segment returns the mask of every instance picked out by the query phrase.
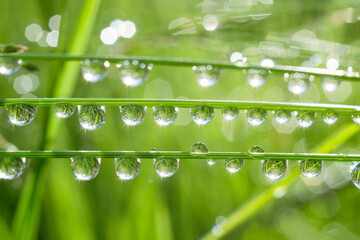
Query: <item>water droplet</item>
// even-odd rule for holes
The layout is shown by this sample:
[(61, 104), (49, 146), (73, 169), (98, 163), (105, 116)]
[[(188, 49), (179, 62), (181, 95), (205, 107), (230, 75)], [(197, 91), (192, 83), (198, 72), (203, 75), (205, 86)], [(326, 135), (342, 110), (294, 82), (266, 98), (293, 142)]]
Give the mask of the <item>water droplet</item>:
[(323, 164), (323, 162), (318, 160), (300, 160), (299, 162), (299, 166), (300, 170), (305, 177), (312, 178), (318, 176), (321, 172)]
[(154, 160), (154, 167), (157, 173), (160, 177), (169, 177), (174, 175), (177, 171), (179, 167), (179, 159), (175, 158), (171, 158), (162, 157), (155, 159)]
[(264, 149), (262, 147), (258, 146), (255, 146), (251, 147), (248, 151), (248, 152), (253, 153), (263, 153), (264, 151)]
[(302, 94), (308, 89), (310, 82), (309, 78), (311, 77), (307, 74), (303, 73), (292, 73), (290, 74), (285, 74), (284, 77), (286, 82), (287, 80), (287, 87), (290, 92), (297, 95), (298, 94)]
[(354, 122), (358, 124), (360, 124), (360, 113), (358, 112), (356, 113), (354, 113), (351, 117)]
[(118, 177), (122, 180), (130, 180), (135, 178), (138, 174), (140, 170), (140, 160), (139, 158), (131, 157), (122, 157), (118, 158), (115, 158), (115, 171)]
[(227, 170), (228, 171), (231, 173), (233, 173), (237, 172), (243, 168), (244, 164), (244, 160), (242, 159), (233, 158), (229, 158), (229, 159), (224, 160), (224, 163)]
[(178, 110), (178, 108), (177, 107), (167, 106), (156, 106), (158, 107), (153, 107), (153, 113), (154, 119), (157, 124), (161, 126), (168, 126), (175, 122), (177, 116)]
[(97, 82), (105, 78), (107, 71), (108, 62), (101, 61), (96, 59), (92, 60), (87, 59), (85, 60), (80, 62), (80, 66), (82, 77), (88, 82)]
[(271, 178), (269, 179), (275, 180), (279, 179), (285, 175), (287, 168), (287, 160), (279, 159), (269, 159), (267, 160), (263, 160), (261, 161), (262, 165), (262, 170), (266, 177)]
[(355, 162), (352, 166), (350, 172), (350, 177), (353, 183), (356, 187), (360, 189), (360, 162)]
[(94, 130), (98, 129), (105, 123), (105, 119), (106, 115), (105, 112), (105, 108), (104, 106), (94, 105), (84, 105), (78, 107), (79, 122), (84, 129), (90, 130)]
[(247, 69), (243, 71), (246, 75), (247, 82), (253, 87), (259, 87), (263, 85), (266, 81), (268, 77), (269, 73), (269, 70), (263, 69)]
[(239, 113), (239, 109), (238, 109), (235, 107), (227, 107), (223, 109), (222, 110), (222, 114), (224, 119), (228, 120), (232, 120), (236, 118), (237, 117)]
[(72, 105), (66, 104), (57, 104), (59, 105), (54, 105), (54, 107), (53, 107), (56, 114), (59, 118), (68, 118), (72, 116), (75, 111), (76, 107)]
[(120, 111), (122, 119), (126, 125), (131, 126), (136, 126), (142, 123), (145, 117), (146, 109), (146, 107), (138, 105), (126, 105), (120, 107)]
[(100, 170), (101, 160), (100, 158), (90, 157), (79, 157), (75, 158), (71, 158), (71, 166), (74, 174), (77, 180), (88, 181), (94, 179), (98, 174)]
[(121, 63), (117, 64), (116, 67), (120, 69), (120, 77), (123, 83), (128, 86), (132, 87), (136, 87), (141, 85), (148, 79), (149, 73), (152, 68), (151, 64), (142, 63), (136, 60), (130, 61), (126, 60)]
[(210, 65), (205, 66), (203, 65), (201, 66), (194, 66), (193, 69), (195, 71), (196, 75), (197, 82), (202, 86), (205, 87), (210, 87), (214, 85), (214, 84), (218, 82), (220, 75), (221, 70), (217, 67), (214, 67)]
[(9, 105), (6, 105), (6, 108), (9, 119), (12, 124), (20, 126), (24, 126), (32, 122), (36, 115), (37, 107), (35, 106), (23, 104), (13, 104)]
[(7, 58), (0, 58), (0, 74), (6, 75), (8, 76), (14, 74), (19, 70), (22, 63), (22, 60), (13, 59)]
[(322, 118), (325, 123), (331, 125), (337, 122), (339, 115), (339, 114), (333, 111), (327, 111), (322, 113)]
[(215, 113), (213, 108), (210, 106), (203, 105), (201, 106), (195, 106), (191, 108), (191, 112), (192, 118), (195, 123), (199, 125), (205, 125), (209, 123), (213, 118)]
[(329, 92), (333, 92), (334, 91), (339, 87), (340, 81), (340, 80), (334, 77), (330, 76), (324, 76), (322, 79), (322, 87), (325, 91)]
[(297, 122), (301, 127), (305, 128), (309, 127), (314, 123), (316, 114), (314, 112), (308, 111), (304, 110), (306, 111), (299, 111), (296, 116)]
[(267, 116), (267, 114), (266, 110), (259, 108), (253, 108), (246, 110), (246, 116), (248, 121), (251, 125), (256, 126), (261, 125), (265, 120)]
[(23, 172), (25, 169), (27, 165), (27, 158), (14, 157), (12, 158), (0, 158), (0, 179), (4, 179), (11, 180), (18, 178)]
[(275, 111), (275, 118), (276, 122), (280, 123), (278, 124), (283, 124), (288, 122), (291, 118), (291, 112), (287, 110), (284, 109), (280, 109)]
[[(193, 144), (190, 148), (189, 152), (193, 154), (206, 154), (208, 153), (208, 149), (206, 145), (200, 142), (196, 142), (198, 143)], [(207, 163), (210, 165), (212, 165), (216, 163), (216, 159), (207, 159)]]

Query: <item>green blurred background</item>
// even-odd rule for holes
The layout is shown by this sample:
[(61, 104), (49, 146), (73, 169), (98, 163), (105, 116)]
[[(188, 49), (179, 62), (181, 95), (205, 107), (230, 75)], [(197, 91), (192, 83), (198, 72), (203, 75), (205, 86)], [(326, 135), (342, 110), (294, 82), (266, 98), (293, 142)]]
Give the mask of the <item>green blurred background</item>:
[[(229, 174), (221, 161), (210, 167), (205, 161), (181, 159), (179, 171), (172, 178), (162, 179), (155, 174), (151, 159), (143, 159), (140, 173), (134, 180), (123, 182), (116, 177), (113, 159), (103, 159), (99, 176), (89, 182), (76, 182), (68, 159), (32, 159), (29, 168), (19, 179), (11, 181), (0, 180), (0, 239), (8, 239), (19, 234), (19, 225), (33, 227), (33, 234), (25, 235), (24, 239), (196, 239), (211, 231), (216, 236), (229, 215), (252, 197), (276, 183), (268, 181), (261, 172), (260, 161), (247, 161), (241, 172)], [(124, 1), (102, 0), (86, 51), (93, 54), (153, 56), (230, 61), (233, 52), (240, 52), (251, 63), (258, 64), (266, 57), (278, 64), (302, 66), (325, 67), (328, 59), (338, 59), (340, 70), (351, 66), (356, 71), (360, 68), (356, 58), (360, 52), (358, 36), (360, 32), (360, 5), (359, 1), (261, 0), (231, 0), (179, 1), (149, 0)], [(96, 131), (85, 131), (81, 129), (76, 115), (61, 122), (61, 129), (53, 145), (53, 150), (131, 150), (146, 151), (151, 149), (187, 151), (192, 144), (199, 141), (205, 143), (211, 151), (247, 151), (252, 145), (259, 145), (270, 152), (309, 152), (320, 142), (352, 119), (342, 116), (334, 126), (324, 125), (319, 115), (313, 126), (305, 130), (297, 126), (294, 118), (282, 127), (273, 121), (273, 115), (269, 112), (267, 121), (261, 126), (253, 127), (248, 124), (243, 111), (235, 121), (223, 121), (220, 111), (216, 110), (214, 121), (205, 126), (197, 126), (192, 122), (189, 109), (181, 109), (174, 125), (167, 127), (156, 126), (149, 108), (144, 122), (136, 127), (126, 127), (121, 120), (118, 108), (108, 107), (105, 125)], [(349, 180), (348, 172), (350, 163), (326, 163), (320, 177), (309, 180), (299, 177), (287, 188), (281, 188), (267, 205), (224, 237), (224, 239), (360, 239), (360, 225), (357, 217), (360, 192)], [(355, 104), (360, 100), (358, 82), (343, 82), (334, 93), (324, 93), (319, 78), (315, 78), (308, 91), (299, 97), (289, 94), (282, 75), (272, 74), (264, 86), (255, 89), (248, 85), (242, 71), (224, 70), (219, 82), (214, 87), (204, 88), (198, 85), (192, 68), (159, 66), (155, 65), (147, 82), (138, 88), (127, 88), (121, 82), (116, 68), (112, 66), (106, 78), (98, 83), (85, 83), (79, 75), (73, 97), (146, 98), (172, 98), (277, 101), (290, 101)], [(67, 51), (85, 1), (27, 0), (12, 1), (2, 0), (0, 6), (0, 44), (16, 43), (28, 46), (29, 52), (63, 53)], [(39, 66), (40, 72), (30, 74), (23, 69), (9, 77), (0, 76), (1, 85), (0, 90), (1, 97), (49, 97), (53, 82), (61, 70), (63, 63), (54, 61), (30, 61)], [(41, 149), (47, 114), (54, 114), (52, 110), (40, 108), (34, 121), (26, 127), (11, 126), (4, 110), (0, 108), (0, 133), (5, 140), (24, 150), (36, 150)], [(137, 31), (125, 37), (112, 38), (113, 44), (105, 44), (101, 39), (101, 32), (117, 19), (134, 23)], [(41, 176), (37, 188), (43, 189), (43, 194), (34, 195), (28, 204), (21, 203), (21, 196), (26, 194), (27, 177)], [(333, 152), (360, 153), (360, 138), (357, 134), (349, 140), (336, 147)], [(20, 85), (23, 76), (31, 78), (31, 84)], [(18, 219), (26, 211), (33, 213), (29, 219)], [(297, 163), (291, 162), (288, 170), (297, 168)], [(59, 24), (59, 38), (57, 43), (56, 32)], [(30, 209), (38, 203), (41, 209)], [(48, 161), (45, 168), (41, 161)]]

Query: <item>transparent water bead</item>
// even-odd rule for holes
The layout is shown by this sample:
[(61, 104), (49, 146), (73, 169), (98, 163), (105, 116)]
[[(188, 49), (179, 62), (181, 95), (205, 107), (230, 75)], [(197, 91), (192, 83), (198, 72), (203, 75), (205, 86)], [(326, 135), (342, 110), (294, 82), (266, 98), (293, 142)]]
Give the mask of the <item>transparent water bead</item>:
[(166, 177), (170, 177), (174, 175), (177, 171), (179, 167), (179, 159), (175, 158), (171, 158), (162, 157), (155, 159), (154, 160), (154, 167), (156, 172), (159, 176), (163, 178)]
[(131, 157), (122, 157), (118, 158), (115, 158), (115, 171), (120, 180), (130, 180), (135, 178), (138, 174), (140, 170), (140, 160), (139, 158)]
[(360, 162), (355, 162), (352, 166), (350, 170), (350, 177), (353, 183), (356, 187), (360, 189)]
[(323, 112), (322, 114), (322, 118), (325, 123), (329, 125), (331, 125), (337, 122), (338, 118), (339, 118), (339, 114), (335, 112), (330, 110), (330, 111)]
[(302, 73), (292, 73), (290, 74), (286, 73), (285, 75), (284, 73), (284, 78), (287, 83), (287, 87), (290, 92), (297, 95), (299, 94), (303, 94), (308, 88), (310, 83), (310, 77), (308, 74)]
[(298, 125), (299, 125), (304, 128), (310, 127), (315, 121), (316, 114), (314, 112), (305, 110), (306, 111), (299, 111), (296, 116), (297, 121)]
[(7, 114), (11, 123), (18, 126), (23, 126), (27, 125), (32, 122), (36, 115), (37, 109), (37, 107), (35, 106), (23, 104), (12, 104), (10, 105), (6, 105), (5, 109), (6, 107)]
[(354, 122), (358, 124), (360, 124), (360, 112), (356, 112), (358, 113), (354, 113), (351, 117)]
[(324, 76), (322, 79), (322, 87), (325, 91), (329, 92), (333, 92), (334, 91), (338, 88), (340, 84), (340, 80), (338, 78), (331, 76)]
[(177, 107), (167, 106), (156, 106), (158, 107), (153, 107), (153, 113), (154, 119), (157, 124), (161, 126), (168, 126), (174, 123), (177, 117), (178, 109)]
[(100, 170), (101, 160), (100, 158), (90, 157), (78, 157), (76, 158), (71, 158), (71, 166), (74, 174), (77, 180), (86, 181), (88, 181), (94, 179), (98, 174)]
[(132, 87), (136, 87), (141, 85), (148, 79), (149, 73), (152, 68), (152, 64), (148, 64), (140, 62), (136, 60), (135, 60), (130, 61), (126, 60), (121, 63), (116, 64), (116, 67), (119, 68), (120, 72), (120, 77), (123, 83), (128, 86)]
[[(206, 145), (200, 142), (196, 142), (198, 143), (193, 144), (190, 148), (189, 152), (193, 154), (206, 154), (208, 153), (208, 149)], [(216, 160), (214, 159), (207, 159), (207, 163), (210, 165), (212, 165), (216, 163)]]
[(27, 158), (13, 157), (11, 158), (0, 158), (0, 179), (12, 180), (17, 178), (20, 177), (23, 172), (27, 166)]
[(251, 147), (248, 151), (248, 152), (253, 153), (263, 153), (264, 151), (264, 149), (262, 147), (258, 146), (255, 146)]
[(246, 112), (247, 121), (252, 125), (254, 126), (258, 126), (260, 125), (266, 120), (267, 114), (266, 110), (259, 108), (250, 108), (252, 109), (247, 109)]
[(55, 113), (59, 118), (68, 118), (72, 116), (76, 109), (77, 108), (73, 105), (65, 104), (58, 104), (53, 106)]
[(321, 173), (323, 164), (323, 161), (317, 160), (300, 160), (299, 162), (299, 166), (300, 170), (305, 177), (312, 178), (317, 176)]
[(228, 120), (232, 120), (236, 118), (237, 117), (239, 113), (239, 109), (235, 107), (227, 107), (223, 109), (222, 110), (222, 114), (224, 119)]
[(193, 70), (195, 71), (196, 75), (197, 82), (202, 86), (205, 87), (210, 87), (217, 83), (219, 79), (221, 70), (217, 67), (214, 67), (210, 65), (205, 65), (207, 66), (202, 65), (200, 66), (193, 66)]
[(79, 122), (84, 129), (90, 130), (94, 130), (98, 129), (105, 123), (105, 119), (106, 115), (105, 112), (105, 108), (104, 106), (94, 105), (84, 105), (78, 107)]
[(110, 65), (110, 63), (106, 61), (102, 61), (95, 59), (89, 60), (91, 59), (87, 59), (85, 60), (80, 62), (80, 66), (81, 72), (83, 79), (87, 81), (88, 82), (97, 82), (103, 79), (104, 79), (107, 74), (107, 69)]
[(261, 162), (262, 166), (262, 170), (266, 177), (270, 178), (271, 180), (275, 180), (279, 179), (285, 175), (287, 168), (287, 160), (279, 159), (269, 159), (265, 160), (262, 160)]
[(146, 111), (146, 107), (138, 105), (125, 105), (120, 107), (120, 111), (122, 119), (125, 124), (129, 126), (136, 126), (142, 123), (145, 117)]
[(224, 164), (228, 172), (233, 173), (237, 172), (243, 168), (244, 164), (245, 161), (242, 159), (233, 158), (229, 158), (229, 159), (224, 160)]
[(279, 124), (283, 124), (288, 122), (291, 118), (291, 112), (287, 110), (283, 109), (279, 109), (274, 112), (275, 116), (275, 121), (279, 123)]
[(205, 105), (201, 105), (203, 106), (195, 106), (191, 108), (191, 115), (194, 122), (199, 125), (205, 125), (209, 123), (213, 118), (215, 113), (213, 107)]
[(0, 56), (0, 74), (9, 76), (10, 75), (14, 74), (20, 69), (22, 62), (22, 60), (7, 58), (1, 58)]
[(246, 76), (247, 82), (253, 87), (259, 87), (263, 85), (266, 81), (269, 75), (269, 70), (263, 69), (258, 69), (254, 68), (256, 69), (247, 69), (243, 70)]

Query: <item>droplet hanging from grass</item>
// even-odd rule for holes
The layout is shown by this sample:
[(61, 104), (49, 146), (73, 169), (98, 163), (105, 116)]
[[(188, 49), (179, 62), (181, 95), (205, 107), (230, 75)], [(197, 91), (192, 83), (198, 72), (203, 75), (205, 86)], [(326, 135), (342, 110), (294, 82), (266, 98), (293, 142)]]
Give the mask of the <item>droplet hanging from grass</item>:
[(246, 76), (247, 81), (249, 85), (256, 88), (262, 86), (266, 81), (269, 75), (269, 70), (265, 69), (258, 69), (254, 68), (256, 69), (247, 69), (243, 70)]
[(298, 125), (304, 128), (310, 127), (315, 121), (315, 118), (316, 114), (314, 112), (305, 110), (306, 111), (299, 111), (296, 116), (297, 121)]
[(285, 175), (287, 168), (287, 160), (279, 159), (269, 159), (265, 160), (262, 160), (261, 162), (262, 166), (262, 170), (266, 177), (270, 178), (271, 180), (275, 180), (279, 179)]
[(95, 59), (91, 60), (90, 59), (86, 59), (86, 60), (80, 62), (80, 66), (81, 72), (83, 79), (87, 81), (88, 82), (97, 82), (105, 78), (105, 77), (107, 73), (107, 69), (110, 65), (109, 62), (105, 61), (106, 62)]
[(53, 106), (55, 113), (59, 118), (68, 118), (72, 116), (76, 109), (76, 107), (72, 105), (66, 104), (58, 104)]
[(12, 157), (10, 158), (0, 158), (0, 179), (12, 180), (17, 178), (21, 176), (23, 172), (26, 168), (28, 160), (25, 158), (16, 157)]
[[(193, 154), (208, 154), (208, 150), (207, 146), (204, 143), (198, 142), (194, 144), (190, 147), (189, 152)], [(207, 162), (210, 166), (216, 163), (216, 160), (214, 159), (207, 159)]]
[(175, 158), (171, 158), (162, 157), (155, 159), (154, 160), (154, 167), (156, 172), (159, 176), (163, 178), (166, 177), (170, 177), (174, 175), (177, 171), (179, 167), (179, 159)]
[(130, 180), (135, 178), (138, 174), (140, 170), (140, 160), (139, 158), (131, 157), (121, 157), (119, 158), (115, 158), (115, 171), (120, 180)]
[(177, 117), (178, 109), (177, 107), (167, 106), (155, 106), (157, 107), (153, 107), (153, 113), (154, 119), (157, 124), (161, 126), (168, 126), (174, 123)]
[(18, 126), (23, 126), (27, 125), (32, 122), (36, 115), (37, 109), (37, 107), (35, 106), (23, 104), (13, 104), (9, 105), (6, 105), (6, 108), (7, 114), (11, 123)]
[(98, 174), (100, 170), (101, 160), (100, 158), (90, 157), (77, 157), (75, 158), (71, 158), (71, 166), (74, 174), (77, 180), (86, 181), (88, 181), (94, 179)]
[(224, 119), (228, 120), (232, 120), (236, 118), (237, 117), (239, 113), (239, 109), (235, 107), (227, 107), (223, 109), (222, 110), (222, 114)]
[(126, 60), (122, 62), (115, 65), (120, 71), (120, 77), (122, 82), (126, 85), (130, 87), (136, 87), (141, 85), (148, 79), (150, 70), (152, 69), (152, 64), (148, 64), (140, 62), (136, 60), (135, 60), (130, 61)]
[(195, 106), (191, 108), (191, 115), (194, 122), (199, 125), (205, 125), (209, 123), (213, 118), (215, 113), (213, 107), (205, 105), (201, 105), (203, 106)]
[(330, 110), (330, 111), (323, 112), (322, 114), (322, 118), (325, 123), (329, 125), (331, 125), (337, 122), (338, 118), (339, 118), (339, 114), (335, 112)]
[(105, 112), (105, 108), (104, 106), (94, 105), (83, 105), (78, 107), (79, 114), (78, 112), (79, 117), (79, 121), (82, 127), (87, 130), (94, 130), (98, 129), (105, 123), (105, 119), (106, 115)]
[(352, 115), (351, 117), (352, 119), (355, 123), (360, 124), (360, 112), (357, 112), (353, 114)]
[(288, 122), (291, 118), (291, 112), (287, 110), (283, 109), (279, 109), (274, 112), (275, 116), (275, 121), (279, 123), (279, 124), (283, 124)]
[(8, 76), (14, 74), (20, 69), (22, 62), (22, 60), (7, 58), (1, 58), (0, 56), (0, 74)]
[(321, 173), (322, 170), (323, 162), (319, 160), (300, 160), (299, 162), (299, 166), (300, 170), (304, 176), (309, 178), (313, 178), (317, 176)]
[(246, 112), (247, 121), (252, 125), (254, 126), (258, 126), (260, 125), (266, 120), (267, 114), (266, 110), (259, 108), (250, 108), (252, 109), (247, 109)]
[(204, 66), (206, 65), (201, 65), (203, 66), (194, 66), (193, 69), (195, 71), (196, 75), (197, 82), (202, 86), (205, 87), (210, 87), (217, 83), (220, 77), (220, 73), (221, 71), (218, 67), (214, 67), (210, 65)]
[(350, 173), (350, 177), (353, 183), (356, 187), (360, 189), (360, 162), (356, 162), (351, 166)]
[(340, 79), (337, 78), (332, 76), (324, 76), (322, 79), (322, 87), (325, 91), (329, 92), (333, 92), (334, 91), (338, 88), (340, 83)]
[(146, 111), (146, 107), (139, 105), (125, 105), (120, 107), (120, 111), (122, 119), (125, 124), (129, 126), (136, 126), (142, 123), (145, 117)]
[(287, 83), (287, 87), (290, 92), (297, 95), (302, 94), (309, 88), (310, 81), (310, 77), (308, 74), (302, 73), (292, 73), (290, 74), (286, 73), (285, 75), (284, 73), (284, 78)]
[(229, 159), (224, 160), (224, 164), (228, 172), (233, 173), (237, 172), (243, 168), (244, 164), (245, 161), (242, 159), (233, 158), (229, 158)]

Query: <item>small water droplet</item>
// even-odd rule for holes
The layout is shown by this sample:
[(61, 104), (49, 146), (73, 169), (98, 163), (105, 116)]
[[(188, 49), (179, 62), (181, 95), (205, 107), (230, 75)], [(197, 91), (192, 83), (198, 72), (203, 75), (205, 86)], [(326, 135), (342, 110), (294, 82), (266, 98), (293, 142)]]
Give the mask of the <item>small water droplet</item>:
[(0, 74), (6, 75), (8, 76), (14, 74), (19, 70), (22, 63), (22, 60), (13, 59), (9, 58), (0, 58)]
[(105, 112), (105, 108), (104, 106), (94, 105), (84, 105), (78, 107), (79, 122), (84, 129), (90, 130), (94, 130), (98, 129), (105, 123), (105, 119), (106, 115)]
[(360, 189), (360, 162), (355, 162), (352, 166), (350, 170), (350, 177), (353, 183), (356, 187)]
[(178, 109), (177, 107), (167, 106), (156, 106), (158, 107), (153, 107), (153, 113), (154, 119), (157, 124), (161, 126), (168, 126), (175, 122), (175, 121), (177, 117)]
[(288, 122), (291, 118), (291, 112), (287, 110), (284, 109), (280, 109), (275, 111), (275, 118), (276, 122), (280, 123), (278, 124), (283, 124)]
[(12, 104), (10, 105), (6, 105), (6, 109), (10, 122), (15, 125), (20, 126), (24, 126), (32, 122), (36, 115), (37, 109), (37, 107), (35, 106), (23, 104)]
[[(198, 142), (194, 144), (190, 147), (190, 148), (189, 152), (193, 154), (206, 154), (208, 153), (208, 149), (206, 145), (204, 143)], [(210, 165), (212, 165), (216, 163), (217, 162), (216, 159), (207, 159), (207, 163)]]
[(25, 169), (27, 165), (27, 158), (14, 157), (12, 158), (0, 158), (0, 179), (4, 179), (11, 180), (18, 178), (22, 174)]
[(316, 114), (314, 112), (305, 110), (306, 111), (299, 111), (296, 116), (297, 122), (301, 127), (305, 128), (309, 127), (314, 123)]
[(254, 126), (258, 126), (262, 124), (265, 120), (267, 116), (267, 114), (266, 110), (259, 108), (251, 108), (246, 110), (246, 116), (249, 123)]
[(300, 160), (299, 162), (299, 166), (300, 170), (305, 177), (312, 178), (318, 176), (321, 172), (323, 164), (323, 162), (319, 160)]
[(228, 172), (233, 173), (237, 172), (243, 168), (244, 164), (244, 160), (242, 159), (233, 158), (229, 158), (229, 159), (224, 160), (224, 163), (226, 168)]
[(195, 71), (196, 75), (197, 82), (202, 86), (205, 87), (210, 87), (214, 85), (214, 84), (218, 82), (220, 75), (221, 70), (217, 67), (214, 67), (210, 65), (205, 66), (203, 65), (201, 66), (194, 66), (193, 69)]
[(87, 59), (85, 60), (80, 62), (80, 66), (82, 77), (88, 82), (97, 82), (105, 78), (105, 77), (107, 73), (107, 67), (108, 65), (103, 61), (101, 61), (96, 59), (90, 60), (91, 59)]
[(358, 112), (356, 113), (354, 113), (351, 117), (354, 122), (358, 124), (360, 124), (360, 113)]
[(101, 160), (100, 158), (90, 157), (77, 157), (75, 158), (71, 158), (71, 166), (74, 174), (77, 180), (88, 181), (94, 179), (98, 174), (100, 170)]
[(266, 159), (268, 160), (263, 160), (261, 161), (262, 165), (262, 170), (266, 177), (271, 178), (269, 179), (275, 180), (279, 179), (285, 175), (287, 168), (287, 160), (279, 159)]
[(160, 158), (154, 159), (154, 167), (158, 175), (163, 178), (164, 177), (169, 177), (174, 175), (177, 171), (179, 167), (179, 159), (175, 158), (171, 158), (161, 157)]
[(263, 69), (248, 69), (244, 70), (244, 72), (246, 75), (247, 82), (253, 87), (259, 87), (263, 85), (266, 81), (269, 75), (269, 70)]
[(290, 74), (285, 74), (284, 77), (286, 82), (287, 80), (287, 87), (290, 92), (297, 95), (299, 94), (303, 94), (308, 88), (310, 83), (310, 77), (308, 74), (302, 73), (292, 73)]
[(131, 157), (122, 157), (118, 158), (115, 158), (115, 171), (118, 177), (122, 180), (130, 180), (135, 178), (138, 174), (140, 170), (140, 160), (139, 158)]
[(338, 78), (331, 76), (324, 76), (322, 79), (322, 87), (325, 91), (329, 92), (333, 92), (334, 91), (339, 87), (340, 81)]
[(157, 153), (160, 151), (156, 148), (151, 148), (150, 151), (150, 153)]
[(191, 112), (192, 118), (195, 123), (199, 125), (205, 125), (209, 123), (213, 118), (215, 113), (213, 107), (204, 105), (200, 106), (195, 106), (191, 108)]
[(59, 118), (68, 118), (72, 116), (76, 109), (76, 107), (72, 105), (66, 104), (58, 104), (53, 106), (55, 113)]
[(335, 112), (330, 110), (330, 111), (323, 112), (322, 114), (322, 118), (325, 123), (331, 125), (337, 122), (339, 115), (339, 114)]
[(151, 64), (142, 63), (136, 60), (130, 61), (126, 60), (121, 63), (117, 64), (116, 67), (120, 69), (120, 77), (123, 83), (128, 86), (132, 87), (136, 87), (141, 85), (148, 79), (149, 73), (152, 68)]
[(222, 110), (222, 114), (224, 119), (228, 120), (232, 120), (236, 118), (237, 117), (239, 113), (239, 109), (238, 109), (235, 107), (227, 107), (223, 109)]
[(265, 152), (263, 148), (259, 146), (255, 146), (251, 147), (248, 151), (248, 152), (253, 153), (261, 153)]
[(142, 123), (145, 117), (146, 111), (146, 107), (138, 105), (126, 105), (120, 107), (120, 111), (122, 119), (126, 125), (131, 126), (136, 126)]

